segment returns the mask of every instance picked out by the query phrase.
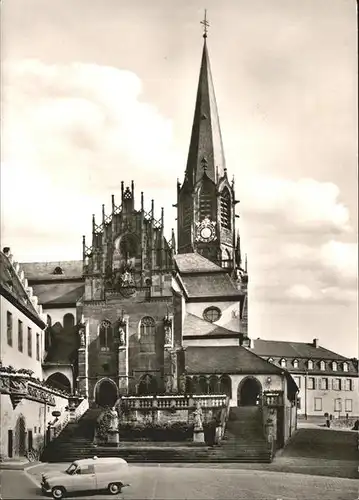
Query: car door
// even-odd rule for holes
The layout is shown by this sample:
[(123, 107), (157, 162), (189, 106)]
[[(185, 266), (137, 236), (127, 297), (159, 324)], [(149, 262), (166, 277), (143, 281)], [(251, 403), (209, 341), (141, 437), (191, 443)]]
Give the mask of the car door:
[(92, 491), (96, 490), (96, 480), (95, 476), (94, 465), (80, 465), (73, 476), (73, 491), (77, 492), (82, 491)]

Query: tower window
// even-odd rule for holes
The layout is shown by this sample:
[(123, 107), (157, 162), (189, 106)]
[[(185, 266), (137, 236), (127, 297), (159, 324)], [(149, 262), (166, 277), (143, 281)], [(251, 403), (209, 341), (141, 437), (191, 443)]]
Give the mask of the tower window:
[(221, 312), (219, 308), (215, 307), (209, 307), (203, 311), (203, 318), (207, 321), (212, 323), (217, 321), (219, 320), (221, 316)]
[(215, 215), (214, 210), (216, 194), (215, 193), (215, 186), (211, 181), (207, 179), (204, 183), (200, 191), (199, 202), (199, 221), (202, 221), (203, 219), (208, 218), (212, 220), (215, 219)]
[(109, 350), (109, 348), (112, 342), (112, 328), (111, 323), (107, 320), (105, 320), (101, 322), (99, 334), (100, 346), (101, 350), (105, 350), (103, 351)]
[(223, 227), (230, 230), (231, 228), (231, 201), (230, 194), (227, 188), (222, 193), (220, 201), (221, 209), (221, 223), (222, 227)]

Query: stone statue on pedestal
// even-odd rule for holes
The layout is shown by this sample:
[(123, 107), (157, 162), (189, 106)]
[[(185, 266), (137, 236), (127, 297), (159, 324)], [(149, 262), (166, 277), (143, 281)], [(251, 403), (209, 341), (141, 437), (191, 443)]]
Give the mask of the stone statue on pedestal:
[(121, 325), (118, 332), (119, 338), (119, 345), (121, 346), (125, 346), (126, 344), (126, 333), (123, 327)]
[(82, 325), (81, 323), (79, 330), (78, 335), (79, 333), (80, 341), (80, 347), (85, 347), (85, 334), (86, 330), (85, 329), (85, 325)]
[(200, 405), (198, 401), (196, 404), (196, 408), (194, 412), (194, 431), (203, 431), (203, 413)]
[(118, 431), (119, 423), (119, 418), (118, 413), (115, 408), (114, 406), (112, 409), (111, 407), (110, 413), (111, 419), (109, 429), (111, 431)]
[(164, 329), (165, 333), (165, 345), (172, 345), (172, 330), (170, 325), (166, 325)]

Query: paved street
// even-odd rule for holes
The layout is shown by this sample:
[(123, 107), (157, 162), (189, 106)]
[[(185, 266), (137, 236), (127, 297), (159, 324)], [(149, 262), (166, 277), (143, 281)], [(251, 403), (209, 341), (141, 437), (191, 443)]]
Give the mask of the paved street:
[[(358, 481), (348, 479), (313, 476), (262, 471), (226, 469), (200, 468), (187, 468), (131, 466), (132, 472), (131, 487), (124, 490), (122, 494), (112, 497), (116, 499), (175, 499), (198, 500), (203, 498), (212, 499), (274, 500), (278, 499), (285, 500), (353, 500), (358, 498)], [(39, 481), (44, 465), (33, 468), (26, 473), (18, 471), (1, 471), (2, 481), (2, 499), (22, 499), (45, 498), (28, 477), (30, 474), (34, 481)], [(76, 496), (77, 500), (89, 498), (94, 499), (112, 498), (108, 495), (103, 494), (91, 495)], [(45, 466), (46, 470), (54, 469), (54, 464)], [(58, 466), (63, 468), (64, 464)]]

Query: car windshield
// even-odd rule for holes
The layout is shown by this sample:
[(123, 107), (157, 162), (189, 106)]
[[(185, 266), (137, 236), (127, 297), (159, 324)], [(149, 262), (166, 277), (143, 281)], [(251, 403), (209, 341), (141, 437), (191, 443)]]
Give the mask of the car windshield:
[(70, 474), (70, 475), (74, 473), (77, 468), (77, 465), (75, 464), (71, 464), (66, 471), (66, 473)]

